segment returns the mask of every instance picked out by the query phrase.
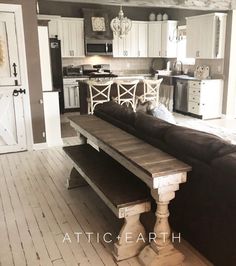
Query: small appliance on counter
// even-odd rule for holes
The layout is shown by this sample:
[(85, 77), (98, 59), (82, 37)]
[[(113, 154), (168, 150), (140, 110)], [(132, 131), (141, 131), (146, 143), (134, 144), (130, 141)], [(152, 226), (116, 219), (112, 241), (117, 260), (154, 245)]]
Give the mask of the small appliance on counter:
[(210, 70), (209, 66), (205, 65), (198, 65), (195, 70), (194, 73), (194, 77), (200, 80), (206, 79), (210, 79)]
[(79, 76), (83, 74), (83, 70), (82, 70), (81, 66), (68, 65), (70, 66), (63, 67), (63, 76), (68, 77), (75, 77)]
[(95, 65), (82, 65), (83, 73), (83, 75), (86, 75), (90, 78), (108, 78), (117, 77), (117, 75), (113, 74), (110, 69), (110, 65), (108, 64), (97, 64)]

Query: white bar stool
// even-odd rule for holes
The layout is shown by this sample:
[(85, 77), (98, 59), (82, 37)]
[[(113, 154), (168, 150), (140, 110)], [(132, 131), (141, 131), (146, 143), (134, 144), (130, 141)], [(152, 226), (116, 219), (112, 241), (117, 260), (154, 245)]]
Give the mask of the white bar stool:
[(119, 104), (123, 105), (124, 103), (128, 106), (130, 104), (134, 111), (136, 111), (136, 100), (135, 102), (137, 84), (139, 83), (139, 80), (126, 81), (122, 80), (118, 80), (114, 82), (117, 84), (117, 100)]
[(88, 106), (88, 114), (93, 114), (95, 109), (96, 105), (101, 104), (110, 100), (110, 92), (111, 86), (113, 83), (113, 81), (94, 81), (89, 80), (87, 83), (89, 87), (89, 98), (87, 98)]

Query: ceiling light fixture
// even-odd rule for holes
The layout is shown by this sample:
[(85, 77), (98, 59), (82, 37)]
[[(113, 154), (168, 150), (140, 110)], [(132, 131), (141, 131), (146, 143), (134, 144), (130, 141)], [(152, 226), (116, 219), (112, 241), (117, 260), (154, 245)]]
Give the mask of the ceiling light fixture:
[(124, 17), (124, 13), (122, 9), (122, 5), (121, 4), (120, 9), (118, 16), (113, 19), (112, 20), (110, 24), (112, 30), (114, 34), (118, 36), (120, 38), (122, 38), (130, 31), (132, 24), (131, 20), (126, 17)]

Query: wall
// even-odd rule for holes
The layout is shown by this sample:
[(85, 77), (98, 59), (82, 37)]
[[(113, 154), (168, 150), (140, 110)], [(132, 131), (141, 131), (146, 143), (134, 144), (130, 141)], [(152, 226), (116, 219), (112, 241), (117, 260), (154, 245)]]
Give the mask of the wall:
[(23, 14), (23, 18), (25, 37), (26, 49), (27, 63), (29, 83), (30, 100), (31, 106), (34, 143), (46, 142), (42, 135), (45, 130), (44, 120), (43, 105), (39, 104), (39, 100), (42, 99), (42, 93), (41, 78), (39, 56), (38, 37), (37, 32), (37, 28), (36, 5), (34, 0), (0, 0), (0, 3), (14, 4), (18, 4), (22, 5)]
[(236, 116), (236, 77), (235, 73), (236, 63), (235, 59), (236, 57), (236, 48), (235, 50), (236, 44), (236, 10), (234, 10), (230, 13), (229, 20), (231, 21), (230, 25), (232, 26), (228, 28), (227, 37), (228, 40), (227, 45), (227, 56), (225, 64), (225, 71), (227, 71), (227, 78), (225, 81), (226, 85), (225, 96), (224, 98), (226, 102), (225, 103), (226, 112), (227, 117), (231, 118), (235, 118)]

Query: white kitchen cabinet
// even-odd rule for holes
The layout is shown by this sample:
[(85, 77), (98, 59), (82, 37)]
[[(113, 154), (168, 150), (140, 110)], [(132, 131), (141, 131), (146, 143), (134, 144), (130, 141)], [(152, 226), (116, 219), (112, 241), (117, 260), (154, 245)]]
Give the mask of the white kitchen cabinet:
[(64, 86), (63, 87), (64, 102), (64, 106), (65, 110), (68, 109), (78, 108), (80, 107), (79, 92), (79, 88), (78, 81), (77, 83), (78, 78), (74, 79), (70, 79), (66, 78), (67, 79), (63, 79)]
[(132, 34), (134, 33), (130, 31), (125, 37), (121, 38), (120, 38), (116, 35), (114, 35), (113, 44), (113, 57), (131, 57), (132, 48), (131, 44)]
[(147, 57), (147, 48), (148, 26), (148, 22), (142, 21), (132, 21), (132, 25), (131, 29), (126, 36), (121, 39), (116, 35), (114, 35), (113, 44), (113, 57)]
[(162, 46), (161, 51), (162, 57), (171, 58), (177, 57), (177, 38), (176, 40), (177, 34), (177, 21), (162, 21), (161, 41), (162, 43), (161, 48)]
[(84, 47), (84, 19), (80, 18), (62, 18), (60, 19), (59, 28), (59, 34), (61, 41), (62, 58), (63, 57), (83, 57), (85, 56)]
[(162, 28), (162, 21), (156, 21), (154, 22), (149, 22), (148, 25), (148, 57), (160, 57), (162, 56), (161, 52), (162, 52), (161, 48), (162, 48), (161, 34)]
[(204, 119), (210, 119), (217, 118), (221, 117), (222, 113), (223, 86), (223, 80), (198, 80), (194, 81), (188, 81), (188, 112), (195, 115), (200, 116)]
[(60, 21), (61, 17), (60, 16), (50, 15), (38, 15), (38, 19), (41, 20), (49, 20), (48, 25), (49, 37), (51, 38), (55, 38), (55, 36), (58, 36), (58, 39), (60, 39), (59, 33), (59, 29)]
[(168, 20), (170, 21), (165, 21), (149, 22), (148, 29), (148, 56), (150, 57), (154, 57), (171, 58), (177, 57), (177, 39), (176, 41), (177, 33), (177, 21), (172, 21)]
[(226, 22), (227, 14), (223, 13), (211, 13), (209, 14), (191, 17), (186, 18), (187, 22), (187, 57), (191, 58), (214, 59), (220, 58), (224, 58), (225, 39), (226, 27)]
[(131, 56), (134, 57), (147, 57), (148, 53), (148, 45), (147, 47), (148, 41), (148, 22), (142, 21), (134, 21), (132, 22), (131, 39)]

